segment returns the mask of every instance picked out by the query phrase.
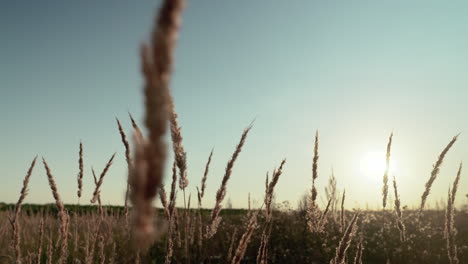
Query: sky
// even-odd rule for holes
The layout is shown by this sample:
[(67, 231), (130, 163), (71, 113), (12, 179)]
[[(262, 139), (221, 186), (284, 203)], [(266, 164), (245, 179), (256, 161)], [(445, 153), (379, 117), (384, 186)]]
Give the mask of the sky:
[[(325, 202), (324, 188), (333, 169), (340, 191), (346, 189), (346, 208), (380, 207), (383, 171), (381, 167), (389, 134), (394, 133), (392, 160), (402, 205), (417, 206), (437, 156), (453, 136), (461, 132), (460, 138), (447, 156), (429, 197), (429, 205), (444, 199), (460, 162), (468, 159), (468, 125), (466, 118), (468, 95), (468, 26), (468, 1), (319, 1), (305, 0), (283, 1), (222, 1), (192, 0), (187, 3), (177, 47), (171, 85), (181, 126), (188, 163), (189, 192), (195, 197), (209, 153), (214, 147), (214, 155), (208, 179), (204, 206), (212, 206), (227, 163), (243, 130), (255, 118), (255, 122), (229, 182), (227, 196), (235, 207), (246, 207), (249, 192), (255, 206), (260, 206), (264, 191), (265, 174), (278, 166), (283, 158), (288, 159), (276, 190), (276, 202), (288, 201), (294, 208), (302, 196), (310, 190), (314, 137), (316, 129), (320, 133), (318, 190), (321, 204)], [(77, 203), (78, 144), (83, 141), (85, 171), (83, 204), (88, 203), (94, 188), (90, 168), (100, 171), (115, 151), (117, 156), (104, 181), (101, 193), (103, 204), (123, 204), (126, 178), (124, 151), (114, 118), (121, 120), (128, 135), (132, 133), (127, 111), (131, 112), (142, 126), (143, 112), (142, 79), (139, 69), (139, 46), (148, 39), (159, 1), (92, 0), (74, 1), (19, 1), (0, 2), (0, 117), (1, 123), (0, 150), (0, 201), (16, 202), (28, 166), (36, 154), (48, 161), (63, 200), (67, 203)], [(53, 199), (42, 164), (38, 163), (31, 178), (26, 203), (51, 203)], [(457, 205), (467, 204), (468, 174), (463, 172)]]

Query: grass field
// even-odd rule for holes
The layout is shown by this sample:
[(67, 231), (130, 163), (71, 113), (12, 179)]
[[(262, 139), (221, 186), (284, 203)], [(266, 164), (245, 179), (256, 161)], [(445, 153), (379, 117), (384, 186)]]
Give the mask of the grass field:
[[(418, 211), (405, 211), (404, 221), (407, 228), (408, 240), (401, 243), (393, 212), (369, 211), (362, 211), (358, 224), (360, 227), (347, 253), (349, 263), (354, 263), (358, 244), (362, 240), (362, 263), (386, 263), (387, 259), (392, 263), (449, 263), (444, 234), (445, 211), (430, 210), (425, 212), (422, 227), (416, 222)], [(97, 206), (66, 206), (70, 219), (67, 263), (135, 263), (136, 256), (129, 238), (123, 207), (105, 207), (102, 218)], [(307, 229), (306, 211), (279, 205), (275, 212), (268, 249), (268, 261), (272, 263), (328, 263), (334, 256), (342, 235), (340, 228), (340, 212), (330, 214), (324, 232), (319, 234), (311, 234)], [(42, 245), (41, 263), (49, 263), (49, 257), (53, 258), (52, 263), (56, 263), (60, 248), (59, 235), (59, 225), (55, 204), (46, 206), (24, 205), (21, 219), (22, 233), (21, 238), (24, 263), (36, 263), (39, 245)], [(193, 240), (189, 241), (191, 263), (227, 263), (233, 253), (232, 245), (237, 246), (241, 236), (245, 231), (249, 210), (224, 209), (221, 214), (223, 218), (217, 233), (213, 238), (203, 241), (205, 245), (200, 248), (198, 242), (198, 235), (196, 231), (192, 231)], [(456, 243), (460, 246), (458, 256), (460, 263), (468, 262), (468, 229), (466, 225), (468, 213), (461, 210), (454, 219), (458, 230)], [(151, 246), (146, 256), (141, 256), (140, 263), (160, 263), (165, 262), (167, 235), (162, 235), (155, 244)], [(259, 217), (259, 228), (254, 233), (241, 263), (255, 263), (261, 241), (262, 227), (265, 223), (265, 217)], [(184, 232), (182, 228), (174, 244), (173, 264), (186, 262), (183, 243)], [(1, 263), (12, 263), (14, 257), (10, 249), (11, 239), (2, 239), (0, 249)], [(6, 211), (15, 207), (3, 205), (2, 210), (0, 231), (1, 237), (6, 238), (11, 236), (10, 226), (7, 220)], [(157, 212), (160, 226), (168, 226), (164, 219), (164, 213), (162, 209)], [(199, 212), (195, 209), (189, 213), (195, 223), (189, 229), (197, 226), (195, 215)], [(203, 221), (209, 220), (210, 210), (202, 210)], [(353, 212), (345, 211), (346, 222), (351, 219)], [(183, 216), (184, 210), (179, 208), (179, 214)], [(183, 220), (178, 225), (183, 227)]]
[[(440, 153), (434, 153), (435, 161), (426, 182), (420, 205), (412, 209), (401, 206), (397, 180), (390, 173), (393, 133), (388, 138), (382, 182), (382, 195), (374, 199), (383, 205), (379, 210), (345, 209), (346, 192), (339, 193), (332, 179), (324, 192), (318, 191), (316, 184), (319, 162), (319, 133), (315, 134), (310, 190), (297, 208), (288, 203), (275, 203), (275, 189), (288, 162), (284, 159), (266, 178), (264, 187), (258, 189), (258, 193), (264, 194), (261, 206), (250, 208), (250, 195), (248, 209), (226, 209), (226, 195), (233, 170), (254, 123), (245, 128), (227, 163), (217, 192), (214, 207), (208, 209), (203, 206), (206, 184), (211, 162), (211, 154), (206, 162), (204, 175), (199, 185), (192, 182), (187, 172), (187, 156), (175, 106), (170, 87), (174, 51), (184, 5), (183, 0), (164, 0), (159, 11), (150, 40), (141, 47), (141, 69), (144, 80), (144, 127), (140, 128), (131, 115), (132, 136), (126, 135), (120, 121), (116, 120), (120, 137), (125, 150), (128, 178), (124, 206), (106, 206), (101, 204), (101, 188), (107, 172), (114, 162), (115, 154), (110, 158), (102, 172), (94, 172), (94, 191), (90, 199), (91, 205), (72, 205), (64, 204), (54, 178), (54, 172), (45, 159), (34, 158), (26, 174), (16, 204), (0, 204), (0, 263), (86, 263), (286, 263), (328, 263), (332, 264), (391, 263), (399, 264), (468, 263), (468, 210), (455, 208), (455, 200), (462, 195), (457, 193), (462, 172), (462, 163), (449, 189), (445, 203), (436, 210), (428, 207), (427, 202), (446, 155), (458, 139), (458, 135), (452, 138)], [(31, 175), (39, 166), (43, 167), (54, 199), (52, 204), (44, 205), (25, 204)], [(83, 144), (79, 143), (77, 178), (72, 180), (77, 186), (77, 199), (84, 197), (83, 192)], [(170, 134), (174, 160), (169, 160), (166, 135)], [(190, 197), (186, 191), (189, 185), (197, 190), (197, 196)], [(165, 168), (172, 165), (172, 175), (165, 175)], [(318, 197), (324, 198), (326, 205), (319, 205)], [(170, 180), (171, 186), (164, 186), (165, 179)]]

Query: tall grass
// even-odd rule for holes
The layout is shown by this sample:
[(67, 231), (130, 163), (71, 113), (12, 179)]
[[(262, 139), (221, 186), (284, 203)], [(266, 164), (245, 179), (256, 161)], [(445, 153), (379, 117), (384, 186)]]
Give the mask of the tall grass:
[[(460, 249), (468, 246), (468, 242), (457, 232), (457, 216), (466, 220), (468, 215), (455, 211), (455, 199), (460, 182), (462, 167), (461, 163), (451, 189), (449, 189), (445, 214), (427, 212), (427, 218), (421, 218), (428, 196), (446, 155), (457, 140), (456, 135), (443, 150), (434, 165), (417, 211), (405, 211), (399, 196), (396, 178), (393, 176), (394, 218), (387, 218), (386, 211), (388, 200), (391, 149), (393, 142), (393, 132), (388, 139), (382, 191), (382, 210), (374, 211), (346, 210), (346, 191), (342, 193), (340, 211), (336, 210), (339, 200), (334, 177), (330, 179), (325, 206), (319, 206), (317, 186), (319, 154), (319, 135), (317, 130), (314, 141), (310, 192), (302, 209), (296, 210), (275, 203), (274, 194), (287, 159), (266, 177), (264, 198), (261, 207), (251, 209), (250, 192), (248, 198), (248, 210), (223, 210), (223, 205), (236, 162), (246, 143), (252, 124), (245, 128), (227, 164), (215, 197), (215, 205), (211, 210), (203, 207), (208, 175), (213, 156), (213, 149), (209, 154), (197, 193), (198, 208), (191, 209), (191, 194), (185, 197), (189, 182), (187, 163), (187, 154), (183, 145), (182, 133), (170, 88), (174, 52), (184, 4), (184, 0), (163, 0), (149, 42), (141, 46), (141, 68), (144, 79), (144, 132), (129, 112), (129, 116), (133, 130), (133, 146), (129, 141), (120, 120), (116, 119), (120, 139), (124, 146), (128, 173), (124, 209), (101, 204), (101, 194), (104, 178), (113, 163), (116, 152), (112, 155), (98, 178), (92, 168), (95, 187), (90, 200), (99, 206), (64, 205), (51, 169), (44, 157), (42, 161), (55, 204), (35, 213), (34, 208), (21, 214), (36, 159), (30, 164), (17, 203), (11, 208), (4, 208), (8, 215), (0, 212), (0, 237), (10, 237), (0, 241), (0, 260), (9, 263), (168, 263), (309, 263), (385, 263), (446, 263), (455, 264), (468, 262), (468, 254)], [(84, 160), (83, 145), (80, 141), (77, 179), (79, 200), (83, 195)], [(171, 185), (167, 193), (164, 184), (166, 163), (172, 163)], [(169, 162), (165, 138), (169, 126), (174, 160)], [(179, 189), (183, 194), (184, 205), (178, 207), (176, 203)], [(155, 209), (154, 202), (159, 194), (162, 210)], [(395, 223), (387, 229), (381, 223)], [(127, 216), (132, 215), (131, 225)], [(442, 221), (445, 225), (442, 233)]]

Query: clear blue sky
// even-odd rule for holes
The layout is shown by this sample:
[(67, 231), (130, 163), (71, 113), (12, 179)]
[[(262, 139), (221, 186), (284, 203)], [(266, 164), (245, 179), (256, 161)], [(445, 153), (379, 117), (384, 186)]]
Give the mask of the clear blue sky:
[[(362, 168), (363, 158), (371, 152), (384, 152), (389, 133), (394, 131), (394, 154), (402, 204), (417, 205), (436, 156), (454, 135), (462, 131), (462, 136), (448, 156), (430, 197), (431, 202), (442, 199), (454, 177), (459, 161), (468, 159), (467, 143), (468, 61), (468, 1), (315, 1), (307, 0), (283, 1), (188, 1), (178, 45), (172, 87), (183, 131), (185, 148), (188, 153), (189, 187), (194, 196), (210, 149), (215, 148), (205, 205), (211, 206), (225, 166), (244, 127), (256, 118), (255, 125), (234, 170), (227, 193), (235, 207), (245, 207), (249, 191), (255, 201), (263, 198), (265, 171), (274, 169), (284, 157), (288, 160), (277, 190), (277, 201), (289, 200), (295, 207), (297, 201), (310, 187), (313, 136), (317, 128), (320, 132), (319, 195), (324, 195), (323, 190), (333, 165), (340, 189), (347, 188), (347, 207), (380, 205), (381, 175)], [(16, 201), (27, 166), (35, 155), (44, 156), (49, 162), (64, 200), (68, 203), (76, 203), (78, 144), (82, 139), (85, 150), (85, 197), (82, 202), (88, 202), (93, 188), (90, 171), (91, 164), (99, 171), (113, 152), (119, 153), (104, 182), (102, 193), (103, 203), (122, 204), (125, 186), (126, 164), (114, 117), (122, 118), (127, 134), (131, 132), (126, 111), (131, 111), (138, 120), (142, 120), (141, 76), (139, 72), (138, 47), (149, 35), (159, 1), (3, 1), (0, 5), (0, 56), (1, 184), (0, 201)], [(32, 177), (27, 202), (41, 203), (52, 201), (43, 166), (39, 163)], [(466, 202), (468, 173), (463, 173), (458, 202)]]

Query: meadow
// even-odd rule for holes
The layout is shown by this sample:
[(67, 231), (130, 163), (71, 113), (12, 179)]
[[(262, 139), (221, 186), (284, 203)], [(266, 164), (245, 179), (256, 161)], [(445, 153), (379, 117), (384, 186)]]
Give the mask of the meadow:
[[(347, 257), (344, 263), (449, 263), (445, 233), (445, 212), (441, 210), (427, 210), (423, 220), (424, 226), (419, 226), (417, 211), (407, 210), (405, 214), (404, 221), (408, 234), (407, 241), (401, 242), (393, 211), (361, 211), (358, 227), (346, 253)], [(146, 255), (137, 255), (130, 240), (123, 207), (105, 207), (101, 216), (98, 206), (78, 206), (70, 205), (65, 208), (70, 215), (69, 236), (66, 260), (62, 263), (162, 263), (166, 261), (167, 234), (161, 236), (149, 249)], [(308, 228), (305, 208), (299, 209), (286, 205), (276, 205), (274, 212), (274, 218), (269, 239), (267, 262), (274, 263), (328, 263), (333, 257), (342, 237), (342, 233), (339, 219), (341, 214), (339, 210), (330, 214), (324, 232), (317, 234), (311, 233)], [(57, 218), (57, 209), (55, 205), (32, 205), (24, 204), (20, 219), (21, 225), (21, 239), (22, 263), (57, 263), (60, 252), (60, 224)], [(193, 230), (197, 224), (191, 224), (189, 244), (190, 263), (230, 263), (235, 250), (247, 228), (249, 211), (244, 209), (223, 209), (221, 215), (223, 219), (215, 236), (199, 245), (197, 232)], [(0, 245), (0, 263), (15, 263), (11, 237), (11, 227), (7, 217), (7, 212), (12, 211), (15, 205), (2, 205), (0, 233), (2, 238)], [(468, 229), (466, 225), (468, 214), (465, 210), (456, 213), (455, 224), (458, 230), (456, 242), (460, 246), (458, 250), (459, 264), (468, 262)], [(260, 214), (257, 228), (252, 235), (251, 240), (240, 263), (256, 263), (266, 218)], [(183, 263), (187, 261), (184, 249), (184, 229), (180, 229), (175, 238), (171, 263)], [(156, 214), (159, 220), (159, 226), (165, 226), (164, 211), (160, 208)], [(204, 208), (201, 212), (203, 222), (210, 218), (210, 210)], [(350, 219), (354, 213), (350, 211), (344, 211), (345, 218)], [(199, 209), (192, 209), (191, 216), (197, 214)], [(182, 216), (185, 210), (179, 207), (178, 211)], [(181, 218), (178, 227), (184, 225)], [(356, 255), (362, 258), (356, 260)]]
[[(77, 177), (73, 180), (77, 187), (77, 198), (91, 201), (91, 205), (64, 204), (54, 178), (54, 171), (45, 158), (36, 157), (32, 160), (15, 204), (0, 204), (0, 263), (103, 263), (328, 263), (333, 264), (360, 263), (468, 263), (468, 210), (455, 208), (455, 201), (463, 196), (457, 192), (462, 174), (461, 163), (443, 206), (437, 209), (428, 208), (427, 200), (446, 156), (459, 137), (453, 137), (439, 153), (434, 153), (434, 162), (418, 207), (411, 209), (402, 206), (399, 196), (397, 180), (390, 174), (393, 134), (388, 137), (385, 159), (386, 163), (382, 178), (382, 196), (374, 199), (382, 201), (380, 210), (345, 209), (346, 192), (339, 193), (333, 177), (322, 193), (316, 184), (320, 162), (319, 135), (317, 131), (312, 152), (310, 190), (298, 206), (275, 202), (275, 187), (281, 183), (283, 170), (288, 164), (286, 158), (270, 174), (266, 173), (265, 186), (258, 186), (259, 192), (264, 193), (262, 204), (254, 208), (249, 205), (246, 209), (225, 208), (229, 181), (254, 123), (244, 129), (221, 178), (213, 209), (203, 207), (205, 190), (213, 153), (208, 156), (202, 181), (198, 184), (192, 181), (188, 172), (182, 133), (170, 87), (174, 51), (184, 6), (183, 0), (164, 0), (159, 10), (149, 42), (141, 46), (141, 70), (145, 82), (143, 90), (144, 106), (144, 129), (130, 116), (132, 135), (127, 135), (120, 120), (115, 121), (122, 142), (128, 170), (128, 180), (124, 206), (110, 206), (101, 204), (101, 189), (107, 173), (114, 161), (115, 154), (111, 156), (102, 172), (93, 171), (94, 191), (91, 197), (84, 197), (83, 186), (85, 151), (82, 142), (77, 150)], [(26, 204), (30, 177), (38, 167), (44, 167), (41, 173), (46, 176), (54, 199), (50, 205)], [(196, 186), (197, 195), (192, 197), (185, 192), (189, 185)], [(164, 167), (172, 167), (172, 175), (165, 175)], [(323, 207), (318, 201), (318, 196), (327, 198)], [(174, 160), (168, 160), (168, 151), (173, 151)], [(170, 134), (171, 143), (165, 142), (166, 134)], [(171, 186), (164, 186), (164, 179), (170, 180)]]

